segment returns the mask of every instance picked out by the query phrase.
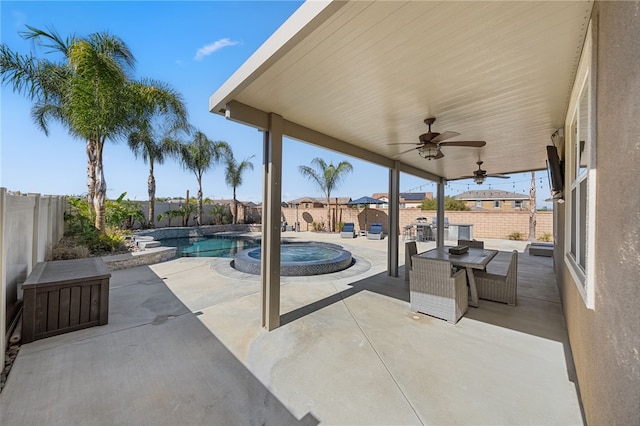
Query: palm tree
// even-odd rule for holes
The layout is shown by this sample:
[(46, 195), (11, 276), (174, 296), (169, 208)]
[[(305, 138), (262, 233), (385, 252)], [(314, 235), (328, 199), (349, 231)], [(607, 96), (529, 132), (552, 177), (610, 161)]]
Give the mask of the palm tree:
[(137, 122), (134, 126), (134, 130), (128, 135), (128, 144), (136, 157), (142, 157), (144, 162), (149, 164), (148, 188), (149, 204), (148, 218), (149, 226), (153, 227), (155, 215), (155, 205), (156, 183), (154, 173), (154, 164), (163, 164), (166, 158), (180, 155), (181, 144), (170, 135), (179, 130), (188, 131), (187, 115), (185, 107), (180, 94), (176, 92), (161, 82), (150, 81), (140, 85), (132, 85), (132, 89), (138, 93), (140, 99), (135, 105), (139, 112), (133, 116)]
[(106, 140), (115, 138), (121, 134), (127, 113), (126, 108), (117, 108), (123, 100), (129, 72), (133, 70), (135, 59), (124, 42), (118, 38), (107, 33), (94, 33), (85, 38), (73, 36), (63, 39), (54, 31), (44, 31), (27, 25), (28, 30), (21, 35), (47, 49), (47, 53), (62, 55), (63, 61), (53, 62), (46, 59), (39, 59), (32, 55), (22, 55), (12, 52), (4, 43), (0, 49), (0, 68), (3, 83), (11, 83), (15, 91), (24, 93), (35, 102), (31, 115), (46, 135), (49, 119), (57, 120), (67, 127), (72, 135), (87, 140), (88, 174), (88, 196), (96, 211), (95, 225), (101, 231), (105, 230), (104, 213), (106, 186), (102, 165), (103, 146)]
[(105, 205), (107, 188), (103, 167), (103, 149), (106, 141), (125, 137), (139, 121), (140, 114), (148, 110), (149, 103), (155, 104), (160, 111), (166, 112), (170, 110), (171, 102), (163, 103), (163, 87), (155, 87), (152, 83), (131, 81), (130, 76), (134, 69), (135, 59), (127, 46), (120, 38), (106, 33), (94, 33), (82, 38), (73, 35), (64, 39), (52, 30), (47, 32), (27, 25), (28, 30), (21, 35), (47, 49), (47, 53), (60, 55), (62, 60), (55, 62), (13, 52), (3, 43), (0, 48), (0, 69), (3, 83), (12, 83), (14, 91), (25, 93), (34, 103), (32, 110), (33, 119), (47, 135), (48, 121), (54, 119), (67, 127), (71, 135), (86, 140), (88, 198), (95, 211), (95, 226), (101, 232), (105, 232)]
[(195, 132), (193, 140), (187, 144), (183, 144), (181, 151), (181, 160), (184, 168), (193, 172), (197, 178), (198, 186), (197, 201), (198, 199), (197, 218), (197, 226), (201, 225), (202, 213), (203, 213), (202, 204), (202, 177), (205, 171), (211, 168), (216, 164), (219, 164), (222, 159), (230, 150), (229, 145), (223, 141), (212, 141), (202, 132), (198, 130)]
[(323, 159), (315, 157), (311, 163), (315, 168), (308, 166), (299, 166), (299, 170), (301, 174), (317, 184), (326, 196), (328, 209), (327, 216), (327, 224), (331, 228), (331, 216), (330, 197), (332, 192), (345, 177), (347, 173), (352, 172), (353, 168), (349, 162), (343, 161), (336, 166), (331, 163), (328, 166)]
[(237, 213), (238, 215), (237, 207), (236, 190), (238, 186), (242, 185), (243, 180), (242, 177), (243, 173), (247, 170), (253, 170), (253, 165), (250, 161), (254, 156), (248, 158), (239, 163), (235, 159), (232, 152), (230, 150), (225, 157), (226, 169), (226, 181), (227, 185), (233, 188), (233, 224), (237, 224)]

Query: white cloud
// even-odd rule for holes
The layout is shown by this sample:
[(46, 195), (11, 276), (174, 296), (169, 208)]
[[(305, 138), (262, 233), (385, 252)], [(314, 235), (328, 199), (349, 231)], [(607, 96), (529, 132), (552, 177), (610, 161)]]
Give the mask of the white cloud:
[(239, 44), (239, 42), (230, 40), (229, 38), (223, 38), (207, 45), (197, 50), (194, 60), (200, 61), (205, 57), (225, 47), (229, 46), (233, 46)]

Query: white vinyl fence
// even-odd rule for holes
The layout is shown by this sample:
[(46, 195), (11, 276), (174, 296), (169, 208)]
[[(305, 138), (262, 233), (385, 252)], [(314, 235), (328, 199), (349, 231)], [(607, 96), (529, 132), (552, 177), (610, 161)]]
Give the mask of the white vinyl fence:
[(64, 224), (65, 196), (42, 196), (38, 194), (14, 195), (4, 188), (0, 188), (0, 366), (4, 366), (4, 359), (8, 337), (7, 332), (11, 327), (17, 316), (22, 298), (20, 285), (32, 270), (36, 263), (50, 259), (54, 245), (62, 238), (64, 231)]

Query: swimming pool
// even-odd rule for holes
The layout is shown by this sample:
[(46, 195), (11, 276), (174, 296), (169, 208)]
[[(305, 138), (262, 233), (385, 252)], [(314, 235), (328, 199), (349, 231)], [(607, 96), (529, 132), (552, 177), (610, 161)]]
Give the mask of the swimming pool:
[(194, 237), (167, 238), (159, 240), (163, 246), (176, 247), (176, 255), (180, 257), (210, 257), (233, 258), (236, 253), (251, 248), (260, 247), (260, 241), (254, 238), (243, 237), (239, 236), (198, 236)]

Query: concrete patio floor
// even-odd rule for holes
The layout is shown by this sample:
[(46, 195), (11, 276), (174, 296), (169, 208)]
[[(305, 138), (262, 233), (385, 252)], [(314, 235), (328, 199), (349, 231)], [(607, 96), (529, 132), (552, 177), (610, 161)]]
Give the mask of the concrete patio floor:
[[(285, 232), (283, 238), (336, 242), (351, 250), (357, 261), (353, 267), (335, 274), (307, 277), (282, 277), (281, 294), (282, 327), (269, 333), (260, 328), (260, 277), (240, 273), (229, 267), (229, 259), (182, 258), (150, 266), (112, 272), (109, 324), (62, 335), (23, 345), (0, 398), (0, 425), (71, 424), (94, 425), (230, 425), (263, 424), (403, 425), (500, 424), (583, 425), (562, 309), (553, 276), (552, 258), (519, 255), (518, 305), (514, 307), (481, 300), (478, 308), (471, 308), (456, 325), (410, 311), (403, 267), (399, 279), (386, 276), (386, 240), (340, 239), (339, 235)], [(492, 263), (506, 268), (511, 249), (523, 250), (527, 243), (487, 239), (486, 247), (503, 250)], [(418, 243), (419, 252), (434, 247), (435, 243)]]

